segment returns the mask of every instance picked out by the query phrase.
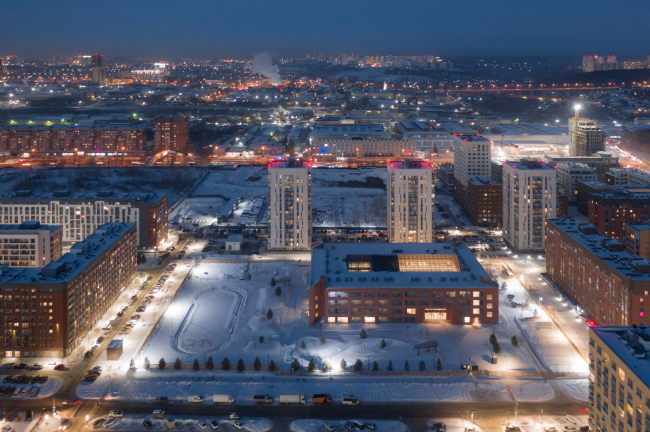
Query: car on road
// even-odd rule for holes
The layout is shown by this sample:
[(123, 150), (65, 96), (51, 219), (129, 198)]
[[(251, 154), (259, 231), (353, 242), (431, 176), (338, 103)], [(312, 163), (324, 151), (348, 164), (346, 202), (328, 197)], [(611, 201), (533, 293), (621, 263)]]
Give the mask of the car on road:
[(145, 312), (146, 308), (147, 307), (141, 306), (137, 308), (136, 311), (137, 312)]
[(64, 371), (65, 369), (65, 365), (63, 364), (57, 364), (54, 368), (54, 370), (59, 371)]
[(92, 428), (97, 428), (104, 425), (105, 419), (103, 418), (99, 418), (95, 420), (90, 424), (94, 427)]
[(235, 422), (231, 425), (235, 428), (239, 430), (241, 430), (245, 427), (244, 426), (241, 422)]
[(237, 414), (238, 413), (233, 412), (231, 414), (230, 412), (229, 419), (232, 420), (238, 420), (242, 418)]
[(122, 418), (124, 417), (124, 413), (123, 411), (115, 410), (111, 410), (109, 413), (109, 418)]
[(145, 419), (142, 423), (144, 427), (148, 430), (150, 430), (154, 427), (153, 426), (151, 422), (151, 421)]
[(96, 344), (100, 344), (104, 341), (104, 337), (102, 336), (101, 336), (96, 340)]
[(84, 381), (88, 382), (92, 382), (96, 381), (98, 377), (97, 375), (89, 374), (84, 379)]
[(217, 430), (219, 426), (218, 427), (218, 422), (215, 420), (213, 420), (209, 422), (209, 424), (212, 430)]

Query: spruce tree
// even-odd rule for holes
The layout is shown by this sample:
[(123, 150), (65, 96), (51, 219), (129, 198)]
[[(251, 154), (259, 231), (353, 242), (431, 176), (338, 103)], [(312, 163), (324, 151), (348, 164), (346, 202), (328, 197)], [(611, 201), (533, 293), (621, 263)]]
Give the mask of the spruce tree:
[(274, 372), (277, 370), (277, 366), (275, 364), (273, 360), (271, 360), (269, 364), (268, 369), (269, 371)]
[(299, 362), (295, 357), (291, 364), (291, 368), (293, 372), (300, 370), (301, 366)]
[(150, 361), (147, 356), (146, 358), (145, 356), (144, 362), (144, 366), (145, 370), (149, 370), (151, 365)]
[(306, 349), (306, 345), (304, 341), (302, 341), (301, 344), (301, 349), (304, 349), (302, 350)]
[(511, 344), (515, 347), (519, 346), (518, 345), (518, 340), (516, 336), (514, 334), (511, 339)]
[(226, 357), (225, 356), (221, 363), (221, 369), (225, 371), (229, 370), (231, 365), (229, 359)]
[(259, 357), (256, 357), (254, 361), (254, 362), (253, 366), (255, 371), (260, 371), (262, 366)]
[(269, 308), (266, 315), (267, 319), (267, 320), (271, 320), (273, 317), (273, 311)]
[(265, 339), (263, 335), (261, 337), (260, 335), (259, 341), (260, 343), (264, 343)]
[(404, 370), (406, 371), (410, 371), (410, 366), (408, 362), (408, 360), (406, 360), (404, 366)]
[(309, 361), (308, 368), (307, 367), (309, 373), (313, 372), (317, 369), (317, 365), (313, 358)]
[(367, 336), (367, 334), (365, 328), (362, 328), (360, 332), (360, 337), (361, 339), (365, 339)]
[(243, 359), (240, 358), (237, 363), (237, 369), (240, 373), (244, 371), (245, 369), (245, 365)]
[(174, 369), (179, 370), (181, 369), (182, 365), (181, 360), (177, 357), (174, 363)]
[(386, 343), (384, 339), (383, 340), (382, 338), (381, 343), (380, 345), (382, 349), (386, 347)]
[(389, 362), (387, 368), (388, 371), (393, 371), (393, 365), (392, 360), (389, 360)]
[(331, 365), (329, 361), (328, 360), (324, 360), (323, 362), (322, 369), (321, 369), (323, 373), (327, 373), (331, 371)]
[(354, 365), (354, 371), (361, 371), (363, 368), (363, 362), (359, 359), (357, 359)]
[(347, 363), (345, 359), (342, 359), (340, 364), (340, 368), (343, 372), (347, 371), (348, 365), (347, 367)]
[(372, 367), (372, 371), (375, 372), (379, 370), (379, 367), (377, 361), (374, 361)]
[(421, 371), (425, 371), (425, 363), (422, 359), (419, 363), (419, 370)]
[(200, 365), (198, 359), (195, 359), (192, 367), (194, 371), (196, 371), (200, 370)]
[(213, 370), (214, 368), (214, 364), (213, 359), (210, 355), (207, 360), (205, 366), (207, 370)]
[(441, 360), (442, 359), (438, 358), (436, 364), (436, 368), (438, 371), (442, 370), (443, 365)]
[(166, 362), (163, 357), (159, 361), (158, 366), (160, 370), (164, 370), (166, 366)]

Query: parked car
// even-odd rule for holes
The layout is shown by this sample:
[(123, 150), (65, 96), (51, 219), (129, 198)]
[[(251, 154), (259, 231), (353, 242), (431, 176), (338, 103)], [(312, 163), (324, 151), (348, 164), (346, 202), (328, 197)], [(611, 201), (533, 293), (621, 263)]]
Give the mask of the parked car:
[(115, 418), (110, 418), (105, 421), (103, 426), (106, 428), (111, 426), (117, 422)]
[(217, 430), (219, 426), (216, 420), (213, 420), (209, 422), (209, 424), (212, 430)]
[(40, 388), (38, 387), (33, 387), (31, 391), (29, 392), (29, 396), (31, 397), (35, 397), (39, 392)]
[(355, 420), (351, 422), (357, 429), (361, 430), (365, 429), (365, 424), (361, 422)]
[(123, 411), (115, 410), (111, 410), (109, 413), (109, 418), (122, 418), (124, 417), (124, 413)]
[(372, 430), (376, 430), (376, 426), (375, 424), (370, 422), (366, 422), (365, 425), (368, 429)]
[(328, 423), (324, 423), (324, 426), (327, 431), (331, 432), (335, 430), (333, 426), (329, 425)]
[(29, 369), (34, 370), (39, 370), (43, 369), (43, 365), (36, 363), (29, 367)]
[(102, 336), (100, 336), (96, 341), (97, 344), (99, 344), (103, 342), (104, 341), (104, 337)]
[(84, 379), (84, 381), (88, 382), (92, 382), (96, 381), (98, 377), (97, 375), (89, 374)]
[(238, 413), (233, 412), (229, 414), (229, 419), (234, 420), (238, 420), (242, 418), (237, 414)]
[(151, 421), (145, 419), (142, 424), (147, 430), (151, 430), (153, 426), (151, 422)]
[(233, 425), (233, 427), (239, 430), (242, 430), (244, 427), (243, 423), (239, 422), (235, 422), (231, 425)]
[(201, 430), (203, 430), (207, 429), (207, 426), (205, 422), (201, 420), (200, 420), (196, 422), (198, 423), (197, 424)]
[(22, 370), (27, 369), (27, 364), (23, 363), (21, 363), (14, 366), (13, 369), (18, 370)]
[(9, 369), (14, 368), (12, 367), (16, 364), (14, 363), (5, 363), (7, 364), (3, 364), (0, 368), (1, 369)]
[(154, 399), (154, 402), (157, 403), (167, 403), (169, 398), (162, 396)]
[(352, 432), (353, 431), (355, 430), (355, 426), (351, 423), (350, 422), (346, 422), (344, 425), (344, 426), (347, 430)]
[(105, 419), (103, 418), (99, 418), (95, 420), (90, 424), (92, 424), (93, 428), (97, 428), (104, 425)]

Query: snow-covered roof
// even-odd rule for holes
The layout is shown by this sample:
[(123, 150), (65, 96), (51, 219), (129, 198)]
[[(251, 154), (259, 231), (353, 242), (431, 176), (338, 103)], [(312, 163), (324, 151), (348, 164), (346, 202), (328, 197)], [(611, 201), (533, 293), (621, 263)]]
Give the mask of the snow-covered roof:
[[(312, 249), (310, 278), (310, 286), (314, 285), (324, 276), (327, 288), (465, 288), (497, 289), (498, 285), (490, 279), (488, 274), (463, 242), (453, 244), (447, 243), (328, 243)], [(425, 271), (403, 271), (405, 269), (420, 268)], [(362, 268), (371, 271), (360, 271), (355, 269)], [(428, 271), (429, 267), (437, 270)]]

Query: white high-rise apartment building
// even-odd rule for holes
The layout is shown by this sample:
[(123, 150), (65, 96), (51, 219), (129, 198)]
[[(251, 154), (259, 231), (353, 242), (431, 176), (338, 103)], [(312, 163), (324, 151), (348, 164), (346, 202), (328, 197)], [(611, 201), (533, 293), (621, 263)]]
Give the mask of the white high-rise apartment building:
[(454, 141), (453, 147), (454, 155), (454, 177), (465, 189), (468, 185), (468, 179), (474, 177), (481, 177), (490, 178), (491, 174), (491, 144), (489, 140), (472, 137), (457, 137)]
[(432, 175), (432, 167), (428, 162), (406, 159), (402, 161), (389, 161), (387, 167), (387, 218), (389, 233), (389, 242), (394, 243), (429, 243), (434, 241), (435, 224), (434, 219), (434, 190)]
[(503, 165), (503, 236), (505, 241), (517, 252), (545, 252), (545, 224), (548, 219), (555, 218), (557, 213), (556, 184), (556, 170), (552, 167), (543, 162), (523, 160), (517, 162), (505, 161)]
[(558, 184), (563, 190), (564, 194), (568, 195), (570, 204), (575, 204), (577, 197), (577, 182), (580, 180), (597, 180), (595, 169), (585, 164), (572, 162), (561, 162), (557, 164), (557, 174)]
[(312, 237), (312, 199), (311, 190), (312, 184), (311, 165), (308, 161), (290, 159), (273, 161), (269, 166), (268, 184), (269, 188), (269, 232), (268, 250), (310, 250)]

